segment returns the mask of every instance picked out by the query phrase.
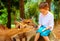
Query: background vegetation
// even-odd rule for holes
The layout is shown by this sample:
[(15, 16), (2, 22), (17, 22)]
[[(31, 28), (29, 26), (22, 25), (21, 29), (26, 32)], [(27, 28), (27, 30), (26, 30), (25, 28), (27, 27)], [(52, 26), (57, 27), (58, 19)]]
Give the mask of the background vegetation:
[[(37, 25), (38, 24), (38, 16), (40, 12), (39, 13), (38, 6), (40, 2), (44, 2), (44, 1), (48, 2), (50, 6), (50, 10), (54, 14), (54, 18), (55, 20), (60, 20), (60, 5), (59, 4), (60, 4), (60, 0), (23, 0), (23, 1), (22, 0), (9, 0), (8, 2), (7, 0), (0, 0), (0, 24), (6, 25), (9, 24), (8, 26), (10, 27), (9, 25), (13, 25), (15, 20), (20, 21), (21, 18), (23, 17), (23, 18), (25, 18), (25, 19), (33, 19), (34, 22)], [(22, 15), (21, 12), (25, 12)], [(22, 11), (21, 11), (21, 8), (22, 8)], [(8, 23), (11, 22), (11, 24)], [(23, 4), (23, 3), (25, 3)], [(24, 9), (23, 8), (24, 7)], [(9, 17), (9, 16), (11, 16)], [(10, 17), (12, 17), (10, 18)], [(11, 20), (9, 21), (9, 20)], [(22, 4), (22, 5), (21, 5)], [(10, 9), (9, 9), (10, 8)], [(24, 16), (24, 17), (23, 17)]]

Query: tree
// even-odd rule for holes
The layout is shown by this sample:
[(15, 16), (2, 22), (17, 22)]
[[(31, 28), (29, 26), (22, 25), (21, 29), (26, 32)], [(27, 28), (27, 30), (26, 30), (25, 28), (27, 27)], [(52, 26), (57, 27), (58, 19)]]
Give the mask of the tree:
[(11, 11), (10, 7), (11, 3), (10, 5), (10, 0), (7, 0), (7, 5), (8, 11), (7, 9), (8, 13), (8, 18), (7, 27), (10, 28), (11, 28)]
[(20, 17), (23, 18), (24, 18), (24, 0), (19, 0), (19, 4), (20, 12)]
[(47, 0), (45, 1), (49, 4), (49, 8), (50, 10), (51, 1), (52, 0)]

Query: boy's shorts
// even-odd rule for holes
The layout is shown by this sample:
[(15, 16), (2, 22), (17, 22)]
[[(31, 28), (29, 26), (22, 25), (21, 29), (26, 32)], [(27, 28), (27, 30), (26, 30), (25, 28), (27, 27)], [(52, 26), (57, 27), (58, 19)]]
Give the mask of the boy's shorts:
[(49, 29), (44, 31), (45, 32), (41, 31), (46, 28), (46, 27), (42, 25), (36, 32), (36, 33), (40, 33), (41, 36), (48, 36), (49, 35), (51, 31)]

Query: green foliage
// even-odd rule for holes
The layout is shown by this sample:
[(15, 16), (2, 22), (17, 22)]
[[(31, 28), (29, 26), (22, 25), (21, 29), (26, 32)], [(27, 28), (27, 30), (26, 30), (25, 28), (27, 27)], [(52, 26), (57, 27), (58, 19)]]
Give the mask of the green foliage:
[[(33, 19), (34, 23), (37, 24), (38, 24), (38, 16), (40, 12), (39, 12), (38, 8), (38, 4), (43, 1), (46, 1), (44, 0), (24, 0), (25, 5), (24, 3), (25, 13), (25, 18), (28, 19), (30, 18)], [(14, 19), (15, 16), (17, 18), (15, 19), (19, 21), (20, 19), (20, 15), (19, 4), (19, 0), (11, 0), (11, 22), (13, 25)], [(5, 24), (6, 24), (8, 20), (7, 19), (7, 14), (8, 16), (7, 11), (7, 1), (5, 0), (1, 0), (1, 3), (4, 8), (0, 10), (2, 13), (2, 15), (0, 15), (0, 23)], [(5, 2), (4, 3), (4, 1), (5, 1)], [(57, 12), (58, 12), (58, 11), (57, 10)]]
[(55, 18), (56, 19), (60, 19), (60, 5), (58, 4), (60, 4), (59, 0), (55, 0), (53, 1), (54, 7), (54, 12), (53, 10)]
[(34, 21), (37, 25), (38, 21), (38, 17), (39, 13), (38, 8), (38, 4), (42, 1), (40, 0), (32, 0), (28, 1), (25, 5), (25, 18), (28, 18), (26, 19), (34, 17), (33, 18)]
[(7, 9), (5, 8), (3, 9), (1, 9), (0, 12), (2, 12), (2, 14), (0, 16), (0, 24), (6, 24), (7, 22), (7, 17), (8, 13), (7, 15)]

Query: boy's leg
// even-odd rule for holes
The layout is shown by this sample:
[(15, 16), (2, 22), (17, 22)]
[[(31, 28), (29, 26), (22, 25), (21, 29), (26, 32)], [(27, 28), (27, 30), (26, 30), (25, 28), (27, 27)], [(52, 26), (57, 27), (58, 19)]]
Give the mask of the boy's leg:
[(34, 41), (37, 41), (39, 39), (40, 35), (40, 33), (37, 33), (35, 37)]
[(44, 40), (46, 41), (50, 41), (48, 36), (43, 36)]

